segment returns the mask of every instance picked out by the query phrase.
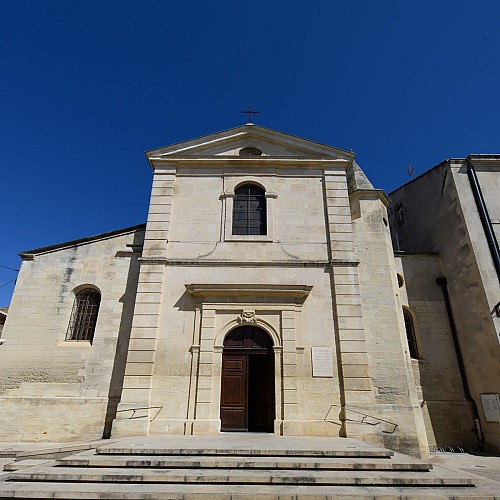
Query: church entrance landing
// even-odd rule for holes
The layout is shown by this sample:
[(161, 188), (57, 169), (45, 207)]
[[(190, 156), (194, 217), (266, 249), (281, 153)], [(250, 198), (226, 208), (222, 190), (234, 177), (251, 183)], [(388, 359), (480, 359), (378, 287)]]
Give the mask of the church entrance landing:
[(273, 342), (266, 332), (256, 326), (241, 326), (230, 332), (225, 338), (222, 359), (221, 404), (220, 410), (221, 426), (221, 431), (273, 432), (275, 416), (275, 386)]

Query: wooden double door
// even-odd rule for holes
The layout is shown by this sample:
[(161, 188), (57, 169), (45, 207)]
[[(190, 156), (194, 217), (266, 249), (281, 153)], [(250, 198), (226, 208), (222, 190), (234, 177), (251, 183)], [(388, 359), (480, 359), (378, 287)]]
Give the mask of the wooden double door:
[[(270, 339), (265, 340), (263, 345), (261, 334), (251, 329), (259, 330), (267, 336), (262, 330), (252, 327), (240, 327), (238, 332), (228, 339), (223, 352), (222, 363), (221, 400), (220, 414), (222, 431), (274, 432), (275, 398), (274, 355), (273, 350), (269, 348)], [(234, 343), (235, 337), (244, 337), (239, 339)], [(238, 346), (236, 343), (244, 344)]]

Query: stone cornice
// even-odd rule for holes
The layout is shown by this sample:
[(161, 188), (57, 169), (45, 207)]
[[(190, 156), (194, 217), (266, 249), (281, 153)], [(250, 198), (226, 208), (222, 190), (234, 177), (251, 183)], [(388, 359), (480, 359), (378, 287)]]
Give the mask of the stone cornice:
[(272, 302), (281, 301), (286, 302), (298, 300), (303, 301), (306, 299), (313, 287), (308, 285), (285, 285), (263, 284), (187, 284), (185, 286), (188, 293), (194, 297), (200, 298), (215, 297), (225, 297), (232, 300), (236, 297), (243, 298), (264, 298)]
[(482, 155), (469, 155), (465, 161), (472, 164), (476, 170), (481, 171), (482, 169), (499, 168), (500, 166), (500, 155), (498, 155), (490, 154), (492, 155), (484, 154)]
[(344, 172), (348, 169), (351, 164), (351, 159), (329, 159), (323, 158), (319, 159), (309, 158), (285, 157), (248, 157), (218, 156), (204, 157), (189, 156), (183, 157), (175, 156), (159, 157), (149, 157), (150, 166), (156, 171), (164, 169), (164, 165), (168, 165), (169, 171), (173, 171), (176, 167), (191, 168), (208, 168), (233, 166), (240, 167), (256, 166), (280, 168), (289, 168), (293, 167), (302, 169), (324, 167), (331, 168)]
[(378, 199), (382, 201), (386, 207), (390, 206), (391, 202), (389, 198), (383, 190), (379, 189), (357, 189), (350, 194), (349, 197), (351, 201), (362, 199), (365, 200), (374, 199)]
[(138, 260), (145, 264), (153, 264), (170, 266), (201, 267), (275, 267), (299, 268), (308, 267), (324, 268), (328, 266), (337, 267), (355, 267), (359, 265), (359, 261), (350, 259), (337, 259), (309, 261), (301, 260), (279, 261), (242, 261), (236, 260), (232, 261), (226, 260), (174, 259), (143, 257)]

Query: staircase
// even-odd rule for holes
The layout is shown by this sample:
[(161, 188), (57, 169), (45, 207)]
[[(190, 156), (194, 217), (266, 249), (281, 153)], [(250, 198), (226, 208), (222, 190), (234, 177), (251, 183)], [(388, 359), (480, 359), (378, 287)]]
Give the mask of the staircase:
[[(0, 483), (0, 498), (127, 499), (279, 499), (405, 498), (470, 498), (478, 495), (472, 479), (441, 469), (437, 474), (430, 465), (407, 456), (347, 438), (278, 437), (273, 435), (226, 434), (218, 436), (138, 437), (124, 439), (47, 463), (25, 468), (20, 461), (9, 465), (9, 470), (17, 470), (1, 477), (7, 481)], [(480, 495), (482, 499), (495, 497)]]

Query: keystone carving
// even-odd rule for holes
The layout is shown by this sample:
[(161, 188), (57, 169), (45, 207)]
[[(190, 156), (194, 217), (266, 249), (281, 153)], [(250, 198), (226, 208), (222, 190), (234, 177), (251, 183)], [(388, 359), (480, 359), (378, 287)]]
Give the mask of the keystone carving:
[(258, 317), (257, 317), (254, 309), (243, 309), (238, 319), (236, 320), (240, 323), (257, 323), (258, 319)]

